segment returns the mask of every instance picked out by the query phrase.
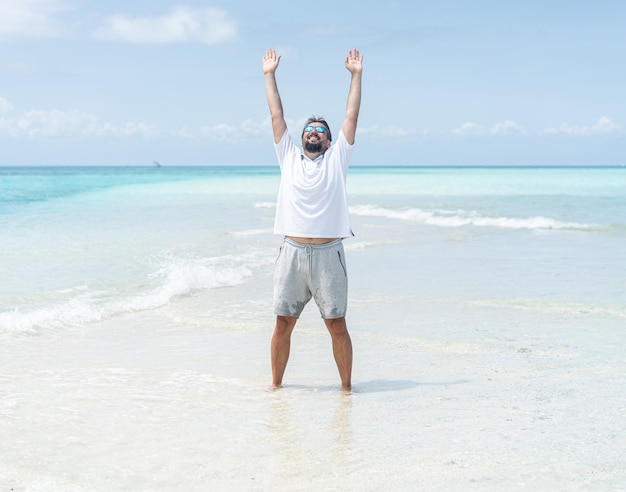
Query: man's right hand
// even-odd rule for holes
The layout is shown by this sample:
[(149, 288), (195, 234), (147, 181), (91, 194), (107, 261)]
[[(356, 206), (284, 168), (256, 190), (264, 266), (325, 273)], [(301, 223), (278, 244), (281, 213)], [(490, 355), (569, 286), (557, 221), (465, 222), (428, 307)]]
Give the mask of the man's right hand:
[(277, 56), (274, 49), (268, 49), (263, 59), (263, 74), (271, 74), (275, 73), (275, 72), (278, 67), (280, 60), (280, 55)]

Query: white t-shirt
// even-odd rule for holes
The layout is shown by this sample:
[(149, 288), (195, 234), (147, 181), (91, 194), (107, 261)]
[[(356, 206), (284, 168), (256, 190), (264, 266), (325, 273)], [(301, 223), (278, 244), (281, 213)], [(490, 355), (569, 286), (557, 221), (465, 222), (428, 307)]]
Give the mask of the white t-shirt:
[(336, 141), (324, 154), (314, 161), (307, 158), (295, 144), (286, 129), (279, 143), (274, 145), (281, 170), (281, 179), (277, 202), (274, 233), (286, 236), (317, 238), (343, 238), (353, 236), (349, 218), (346, 186), (348, 166), (354, 146), (349, 144), (341, 130)]

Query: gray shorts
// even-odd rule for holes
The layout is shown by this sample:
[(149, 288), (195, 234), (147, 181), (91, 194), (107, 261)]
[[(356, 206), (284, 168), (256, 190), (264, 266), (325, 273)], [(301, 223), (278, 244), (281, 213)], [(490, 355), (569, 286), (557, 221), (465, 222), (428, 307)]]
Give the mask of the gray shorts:
[(345, 258), (342, 239), (319, 245), (301, 244), (285, 238), (276, 261), (274, 275), (274, 311), (276, 315), (295, 317), (299, 317), (305, 305), (313, 298), (317, 305), (323, 319), (344, 318), (347, 310), (347, 292), (348, 282)]

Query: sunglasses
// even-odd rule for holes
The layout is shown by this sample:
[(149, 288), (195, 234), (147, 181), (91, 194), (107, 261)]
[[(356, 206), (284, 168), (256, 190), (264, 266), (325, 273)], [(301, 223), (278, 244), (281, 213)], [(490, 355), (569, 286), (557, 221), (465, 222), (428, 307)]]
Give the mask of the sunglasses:
[(319, 133), (323, 133), (327, 132), (327, 129), (323, 126), (309, 126), (311, 125), (304, 127), (304, 132), (311, 132), (314, 130)]

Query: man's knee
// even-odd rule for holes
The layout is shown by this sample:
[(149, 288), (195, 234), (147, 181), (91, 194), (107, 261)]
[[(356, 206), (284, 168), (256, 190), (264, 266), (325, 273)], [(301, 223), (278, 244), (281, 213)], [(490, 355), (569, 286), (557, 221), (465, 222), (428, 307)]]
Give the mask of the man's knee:
[(332, 319), (325, 319), (324, 321), (328, 330), (332, 336), (344, 336), (348, 335), (347, 325), (345, 319), (346, 318), (336, 318)]
[(281, 316), (280, 315), (276, 317), (276, 321), (275, 330), (277, 334), (282, 335), (290, 335), (294, 328), (297, 321), (297, 317)]

